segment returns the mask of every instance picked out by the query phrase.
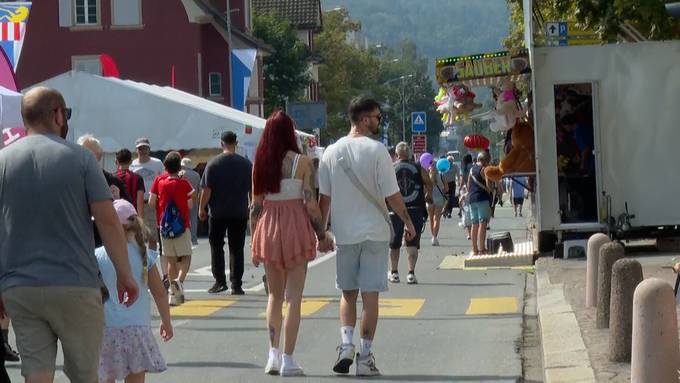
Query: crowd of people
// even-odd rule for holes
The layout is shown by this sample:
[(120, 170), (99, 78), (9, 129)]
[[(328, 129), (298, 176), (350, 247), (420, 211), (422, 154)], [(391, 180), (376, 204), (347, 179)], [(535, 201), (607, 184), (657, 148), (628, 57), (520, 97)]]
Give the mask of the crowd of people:
[[(231, 289), (232, 295), (242, 295), (246, 233), (250, 229), (252, 265), (264, 267), (267, 288), (267, 325), (270, 347), (265, 373), (297, 377), (305, 372), (293, 356), (298, 335), (302, 299), (308, 264), (320, 252), (336, 251), (336, 286), (340, 291), (340, 342), (333, 372), (346, 375), (355, 362), (357, 376), (380, 375), (371, 347), (378, 323), (378, 295), (399, 281), (400, 248), (405, 245), (408, 262), (407, 284), (418, 284), (415, 272), (422, 233), (429, 217), (433, 246), (437, 246), (442, 216), (451, 217), (456, 206), (472, 241), (474, 254), (485, 253), (484, 239), (491, 214), (492, 191), (482, 171), (489, 162), (488, 153), (480, 153), (475, 164), (468, 154), (458, 168), (450, 157), (451, 169), (441, 174), (436, 167), (425, 169), (413, 159), (407, 143), (398, 143), (394, 163), (384, 145), (370, 138), (380, 130), (381, 114), (379, 102), (365, 98), (352, 99), (347, 110), (352, 125), (348, 134), (326, 149), (321, 160), (304, 155), (296, 140), (294, 121), (280, 110), (268, 118), (253, 163), (237, 154), (238, 136), (228, 131), (221, 136), (221, 153), (209, 161), (201, 176), (193, 170), (191, 160), (171, 150), (162, 161), (151, 156), (151, 141), (142, 137), (135, 142), (136, 159), (125, 147), (116, 153), (116, 172), (110, 174), (100, 166), (103, 150), (98, 138), (86, 134), (74, 144), (66, 140), (70, 110), (62, 96), (53, 89), (38, 87), (26, 93), (21, 105), (28, 136), (0, 152), (0, 214), (0, 268), (1, 316), (11, 318), (22, 360), (21, 373), (31, 382), (53, 381), (58, 340), (63, 346), (65, 373), (73, 382), (143, 382), (145, 374), (164, 371), (167, 367), (151, 329), (150, 300), (154, 301), (160, 315), (160, 338), (166, 342), (174, 336), (169, 307), (185, 303), (184, 285), (197, 239), (198, 220), (207, 221), (214, 284), (207, 292), (215, 294)], [(363, 299), (358, 351), (354, 341), (359, 293)], [(229, 246), (229, 285), (225, 269), (225, 235)], [(522, 214), (519, 193), (512, 196)], [(282, 312), (284, 301), (289, 309), (284, 319)]]

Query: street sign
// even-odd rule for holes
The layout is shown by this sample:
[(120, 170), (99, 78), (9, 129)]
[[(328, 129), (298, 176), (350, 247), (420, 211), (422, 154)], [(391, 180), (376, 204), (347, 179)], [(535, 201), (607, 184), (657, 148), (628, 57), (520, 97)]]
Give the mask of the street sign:
[(287, 104), (287, 112), (295, 122), (297, 129), (307, 132), (312, 132), (316, 129), (322, 130), (326, 128), (327, 115), (326, 112), (326, 102), (291, 102)]
[(557, 22), (548, 22), (550, 23), (546, 23), (546, 36), (551, 37), (555, 37), (559, 36), (559, 23)]
[(423, 134), (412, 134), (412, 151), (415, 159), (418, 160), (423, 153), (427, 152), (427, 136)]
[(569, 22), (547, 22), (545, 33), (548, 46), (563, 46), (586, 45), (601, 44), (602, 42), (598, 34), (593, 30), (587, 30), (579, 29), (575, 23)]
[(412, 133), (425, 133), (427, 130), (427, 122), (426, 112), (412, 112), (411, 117), (412, 129)]

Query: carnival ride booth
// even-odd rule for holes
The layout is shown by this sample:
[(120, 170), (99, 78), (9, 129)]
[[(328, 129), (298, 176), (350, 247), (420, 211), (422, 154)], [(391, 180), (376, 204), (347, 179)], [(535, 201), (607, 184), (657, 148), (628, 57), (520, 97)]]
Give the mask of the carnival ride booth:
[[(68, 106), (73, 108), (73, 115), (69, 123), (69, 133), (67, 139), (74, 141), (81, 135), (92, 134), (101, 141), (105, 153), (103, 166), (109, 170), (115, 169), (115, 153), (123, 147), (134, 151), (134, 141), (140, 137), (146, 137), (150, 140), (154, 156), (161, 158), (169, 151), (178, 150), (185, 156), (192, 157), (192, 162), (199, 167), (220, 152), (220, 140), (223, 132), (232, 131), (237, 134), (239, 142), (237, 151), (252, 161), (266, 122), (264, 119), (171, 87), (160, 86), (73, 71), (49, 79), (37, 85), (47, 86), (58, 90), (63, 94)], [(298, 141), (304, 153), (312, 153), (316, 144), (315, 136), (297, 131)]]
[[(446, 128), (455, 127), (473, 119), (486, 120), (491, 131), (502, 133), (506, 136), (499, 165), (487, 167), (485, 174), (492, 181), (500, 181), (502, 177), (531, 176), (535, 175), (535, 164), (533, 127), (528, 118), (529, 100), (519, 89), (530, 89), (530, 70), (528, 50), (507, 51), (439, 59), (436, 63), (436, 78), (441, 88), (434, 102), (442, 116), (442, 120)], [(463, 141), (465, 147), (472, 152), (478, 152), (490, 149), (490, 140), (478, 132), (466, 136)], [(491, 89), (493, 100), (492, 106), (485, 111), (481, 110), (484, 106), (477, 101), (474, 88), (487, 87)], [(472, 113), (480, 109), (477, 115)]]

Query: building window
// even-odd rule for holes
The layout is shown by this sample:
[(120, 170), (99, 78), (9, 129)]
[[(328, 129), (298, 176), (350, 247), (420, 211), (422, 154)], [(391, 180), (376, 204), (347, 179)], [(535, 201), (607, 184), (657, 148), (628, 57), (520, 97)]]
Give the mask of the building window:
[(99, 0), (75, 0), (75, 11), (76, 25), (99, 25)]
[(141, 17), (141, 0), (112, 0), (112, 24), (118, 26), (139, 26), (142, 24)]
[(217, 72), (210, 72), (209, 75), (209, 96), (216, 97), (222, 96), (222, 74)]
[(99, 56), (73, 56), (72, 59), (72, 69), (75, 71), (98, 75), (102, 74), (101, 62)]

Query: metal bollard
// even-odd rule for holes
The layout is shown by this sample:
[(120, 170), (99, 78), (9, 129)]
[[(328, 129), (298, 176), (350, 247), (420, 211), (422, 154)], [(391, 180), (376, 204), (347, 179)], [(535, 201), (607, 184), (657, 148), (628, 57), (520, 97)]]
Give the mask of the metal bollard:
[(624, 257), (624, 248), (620, 243), (614, 242), (610, 242), (605, 244), (600, 248), (600, 252), (598, 270), (598, 281), (596, 319), (596, 328), (601, 329), (609, 327), (609, 315), (611, 292), (611, 273), (613, 264), (618, 260)]
[(587, 265), (586, 288), (586, 307), (595, 307), (597, 303), (598, 275), (598, 268), (600, 249), (603, 245), (610, 242), (609, 237), (602, 233), (596, 233), (589, 238), (587, 246)]
[(611, 284), (610, 327), (611, 331), (609, 335), (609, 360), (615, 362), (624, 362), (629, 363), (631, 359), (632, 326), (633, 310), (633, 298), (635, 290), (638, 285), (643, 279), (643, 274), (641, 265), (637, 260), (631, 259), (620, 259), (614, 263), (612, 273)]
[(673, 286), (657, 278), (651, 278), (641, 282), (635, 290), (633, 302), (632, 357), (631, 364), (631, 383), (672, 382), (678, 382), (678, 369), (680, 369), (680, 357), (675, 300)]

